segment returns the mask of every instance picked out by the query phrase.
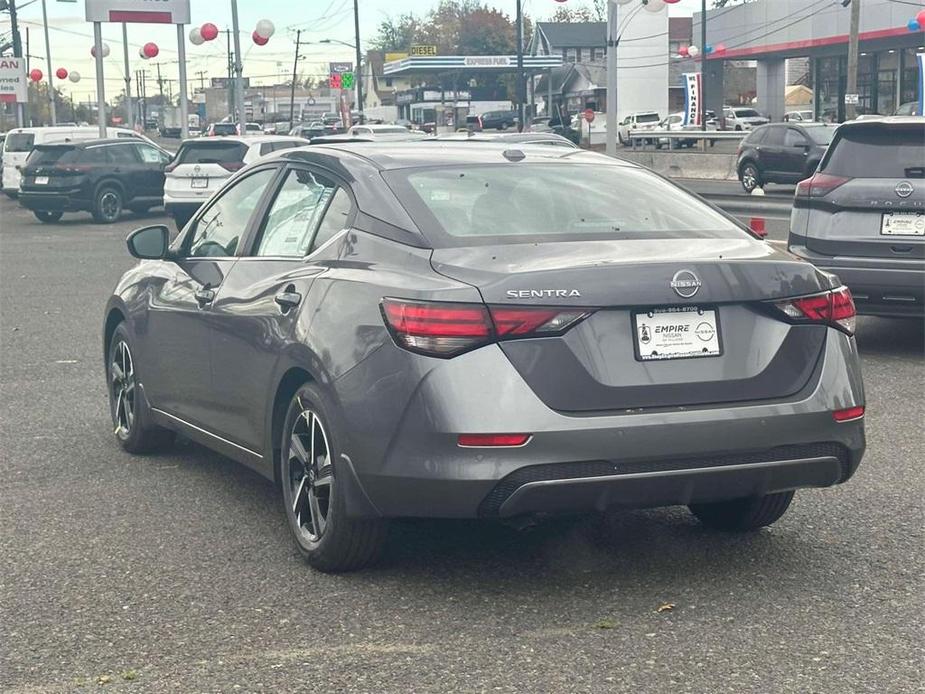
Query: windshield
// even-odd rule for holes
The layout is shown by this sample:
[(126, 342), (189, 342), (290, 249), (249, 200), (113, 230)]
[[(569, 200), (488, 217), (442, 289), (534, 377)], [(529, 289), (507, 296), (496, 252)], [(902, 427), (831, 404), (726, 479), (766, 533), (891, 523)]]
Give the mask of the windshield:
[(823, 125), (823, 126), (812, 127), (804, 126), (804, 129), (808, 136), (816, 143), (822, 145), (829, 145), (835, 133), (835, 128), (832, 126)]
[(4, 146), (6, 152), (28, 152), (32, 150), (34, 145), (34, 135), (30, 133), (13, 133), (7, 135)]
[(650, 114), (642, 114), (636, 116), (636, 122), (641, 123), (658, 122), (659, 118), (658, 114), (654, 113)]
[(76, 162), (79, 156), (79, 152), (74, 146), (40, 146), (34, 149), (27, 161), (28, 166), (46, 166), (56, 164), (64, 164)]
[(382, 174), (426, 234), (431, 230), (442, 245), (481, 245), (548, 240), (577, 240), (672, 237), (733, 237), (746, 235), (736, 225), (710, 207), (649, 171), (608, 164), (561, 163), (477, 165), (395, 170)]
[(820, 170), (834, 175), (855, 178), (925, 178), (925, 126), (919, 124), (900, 127), (884, 127), (879, 125), (849, 127), (841, 131), (839, 137), (830, 148)]
[(213, 128), (214, 133), (218, 135), (232, 135), (236, 134), (236, 128), (235, 124), (228, 123), (226, 124), (215, 124)]
[(759, 113), (753, 109), (735, 109), (734, 112), (735, 115), (740, 118), (751, 118), (762, 117)]
[(177, 155), (177, 164), (210, 163), (227, 163), (242, 162), (247, 150), (247, 145), (239, 142), (221, 141), (217, 142), (200, 142), (184, 144)]

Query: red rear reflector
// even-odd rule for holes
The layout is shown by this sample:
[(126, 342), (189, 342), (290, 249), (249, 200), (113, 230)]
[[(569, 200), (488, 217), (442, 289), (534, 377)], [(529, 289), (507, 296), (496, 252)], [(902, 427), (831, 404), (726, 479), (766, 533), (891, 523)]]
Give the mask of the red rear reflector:
[(836, 422), (844, 422), (859, 419), (863, 417), (865, 412), (865, 406), (857, 406), (833, 411), (833, 417)]
[(840, 329), (850, 335), (854, 333), (856, 320), (856, 309), (849, 289), (843, 286), (835, 290), (819, 294), (792, 299), (776, 303), (777, 308), (793, 320), (799, 322), (816, 322), (829, 324)]
[(458, 445), (462, 447), (518, 447), (526, 444), (530, 438), (530, 434), (461, 434), (458, 438)]
[(813, 176), (798, 183), (796, 188), (795, 197), (800, 198), (823, 197), (832, 191), (850, 180), (849, 178), (822, 173), (816, 173)]
[(767, 236), (766, 225), (765, 219), (760, 217), (752, 217), (749, 221), (749, 227), (755, 234), (763, 238)]

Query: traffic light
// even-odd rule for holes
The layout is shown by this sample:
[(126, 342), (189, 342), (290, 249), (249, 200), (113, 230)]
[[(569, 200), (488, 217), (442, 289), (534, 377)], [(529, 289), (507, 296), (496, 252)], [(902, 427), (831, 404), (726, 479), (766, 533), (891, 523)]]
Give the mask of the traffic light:
[(329, 87), (333, 89), (343, 89), (342, 80), (342, 73), (332, 73), (329, 78)]
[(341, 88), (347, 90), (353, 89), (355, 86), (355, 77), (353, 72), (345, 72), (341, 74)]

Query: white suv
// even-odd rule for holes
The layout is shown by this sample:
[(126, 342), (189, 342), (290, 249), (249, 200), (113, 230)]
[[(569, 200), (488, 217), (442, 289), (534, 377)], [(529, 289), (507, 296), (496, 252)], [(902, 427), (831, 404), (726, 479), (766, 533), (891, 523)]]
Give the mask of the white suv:
[(749, 107), (724, 107), (723, 114), (725, 122), (724, 130), (745, 131), (749, 131), (758, 126), (767, 124), (771, 121), (754, 109)]
[(184, 140), (172, 162), (165, 169), (164, 201), (165, 212), (174, 218), (177, 228), (182, 229), (198, 208), (236, 172), (248, 164), (274, 151), (307, 145), (308, 141), (302, 138), (287, 136), (230, 136), (219, 138), (197, 138)]
[(630, 144), (629, 133), (633, 131), (650, 130), (659, 128), (661, 118), (657, 112), (651, 111), (630, 114), (618, 125), (618, 139), (620, 143), (626, 145)]

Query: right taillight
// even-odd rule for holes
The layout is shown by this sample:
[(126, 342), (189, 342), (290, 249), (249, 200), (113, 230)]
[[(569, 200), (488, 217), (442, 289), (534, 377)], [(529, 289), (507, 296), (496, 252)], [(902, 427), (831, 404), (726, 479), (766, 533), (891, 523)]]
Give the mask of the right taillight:
[(592, 313), (587, 309), (520, 306), (489, 306), (474, 303), (432, 302), (385, 298), (380, 305), (386, 323), (397, 345), (414, 352), (439, 357), (452, 357), (480, 346), (501, 340), (531, 337), (546, 337), (562, 334)]
[(775, 302), (776, 308), (788, 317), (791, 321), (799, 323), (822, 323), (831, 325), (850, 335), (855, 333), (856, 310), (850, 290), (844, 286), (834, 290), (818, 294)]
[(815, 173), (812, 177), (800, 181), (797, 185), (795, 195), (796, 198), (810, 198), (823, 197), (829, 193), (850, 180), (849, 178), (822, 173)]

